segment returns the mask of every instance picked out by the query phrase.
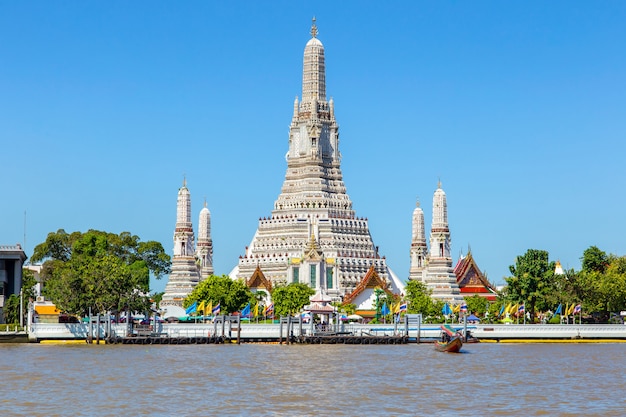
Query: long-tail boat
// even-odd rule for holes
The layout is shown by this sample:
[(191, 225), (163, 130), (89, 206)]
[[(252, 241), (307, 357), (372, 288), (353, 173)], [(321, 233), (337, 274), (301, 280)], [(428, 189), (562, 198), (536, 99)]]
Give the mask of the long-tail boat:
[(442, 352), (446, 352), (455, 353), (459, 352), (463, 344), (462, 336), (450, 326), (446, 324), (441, 326), (441, 341), (435, 341), (435, 349)]

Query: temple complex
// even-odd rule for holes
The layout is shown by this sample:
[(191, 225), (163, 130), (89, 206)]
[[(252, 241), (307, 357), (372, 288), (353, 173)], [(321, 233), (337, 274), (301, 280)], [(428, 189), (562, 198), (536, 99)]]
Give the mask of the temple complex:
[(275, 202), (270, 216), (260, 218), (254, 237), (230, 275), (234, 279), (244, 279), (250, 286), (267, 288), (270, 284), (304, 283), (337, 301), (352, 293), (365, 279), (375, 275), (377, 284), (395, 293), (403, 292), (404, 285), (388, 266), (385, 257), (381, 256), (371, 237), (367, 219), (356, 215), (344, 184), (340, 165), (339, 132), (333, 99), (327, 100), (324, 46), (317, 37), (318, 33), (314, 19), (310, 38), (304, 49), (301, 102), (296, 96), (289, 132), (286, 176), (280, 194)]
[(170, 306), (177, 306), (181, 307), (184, 299), (200, 281), (201, 274), (212, 270), (212, 243), (210, 237), (210, 214), (205, 206), (200, 215), (201, 232), (202, 240), (202, 244), (199, 248), (202, 258), (196, 259), (193, 225), (191, 219), (191, 196), (184, 179), (182, 187), (178, 190), (177, 207), (177, 216), (174, 234), (174, 254), (172, 260), (172, 268), (160, 305), (165, 307)]
[(411, 260), (409, 279), (419, 280), (425, 284), (428, 289), (432, 291), (431, 296), (435, 299), (457, 304), (463, 301), (457, 281), (457, 277), (452, 266), (451, 247), (451, 237), (448, 223), (446, 195), (439, 182), (438, 187), (433, 196), (433, 216), (430, 237), (430, 250), (429, 252), (426, 243), (423, 211), (418, 204), (413, 213), (412, 241), (410, 254)]

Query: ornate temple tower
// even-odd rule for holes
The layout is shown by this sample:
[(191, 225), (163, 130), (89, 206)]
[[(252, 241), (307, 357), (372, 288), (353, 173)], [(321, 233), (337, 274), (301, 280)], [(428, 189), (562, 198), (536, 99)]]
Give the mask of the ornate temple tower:
[(450, 251), (451, 247), (451, 238), (448, 224), (446, 194), (441, 188), (441, 183), (439, 182), (438, 187), (434, 194), (433, 201), (433, 216), (430, 237), (430, 252), (427, 258), (427, 267), (423, 274), (423, 281), (428, 288), (432, 290), (432, 298), (439, 299), (455, 303), (459, 303), (463, 301), (452, 265), (452, 259)]
[(172, 270), (169, 277), (162, 300), (160, 304), (164, 306), (172, 305), (177, 306), (182, 306), (183, 299), (192, 291), (199, 281), (199, 274), (194, 255), (194, 234), (191, 219), (191, 204), (190, 193), (186, 186), (186, 180), (183, 180), (183, 186), (179, 189), (177, 203), (177, 218), (174, 235), (174, 255), (172, 261)]
[(409, 279), (422, 281), (423, 277), (423, 272), (426, 266), (426, 260), (428, 253), (428, 249), (425, 234), (425, 230), (424, 213), (418, 201), (413, 212), (412, 231), (412, 240), (410, 252), (410, 256), (411, 260), (410, 267)]
[(213, 246), (211, 236), (211, 216), (205, 200), (204, 207), (199, 214), (199, 224), (196, 254), (200, 276), (200, 281), (202, 281), (214, 273), (213, 264)]
[(325, 56), (323, 45), (317, 37), (317, 28), (313, 19), (310, 38), (304, 49), (302, 84), (302, 102), (295, 98), (289, 133), (286, 176), (280, 193), (270, 217), (259, 219), (258, 229), (237, 266), (230, 274), (233, 278), (249, 279), (258, 266), (268, 280), (278, 283), (302, 282), (317, 290), (323, 290), (336, 301), (354, 289), (372, 266), (394, 292), (402, 291), (404, 286), (388, 267), (385, 258), (380, 256), (371, 238), (367, 219), (356, 216), (342, 178), (339, 147), (339, 127), (335, 118), (333, 99), (326, 100)]

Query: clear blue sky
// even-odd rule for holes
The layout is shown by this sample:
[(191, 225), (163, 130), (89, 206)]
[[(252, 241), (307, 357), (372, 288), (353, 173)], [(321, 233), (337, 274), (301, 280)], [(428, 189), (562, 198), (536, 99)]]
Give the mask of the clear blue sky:
[[(254, 235), (259, 217), (269, 216), (284, 179), (289, 126), (295, 96), (301, 96), (302, 56), (314, 15), (326, 53), (328, 97), (333, 97), (341, 134), (342, 170), (357, 216), (368, 217), (373, 240), (399, 277), (408, 277), (412, 212), (419, 197), (430, 227), (433, 194), (439, 178), (447, 195), (454, 258), (469, 248), (492, 282), (501, 284), (516, 256), (530, 248), (546, 250), (566, 267), (579, 269), (582, 252), (591, 245), (618, 255), (626, 255), (625, 187), (626, 177), (626, 3), (621, 1), (407, 2), (324, 1), (320, 2), (92, 1), (0, 1), (0, 244), (23, 242), (25, 217), (27, 255), (54, 230), (130, 232), (145, 240), (158, 240), (171, 255), (177, 193), (185, 174), (191, 192), (194, 227), (206, 196), (212, 215), (215, 273), (228, 274)], [(163, 290), (166, 279), (153, 284), (153, 290)]]

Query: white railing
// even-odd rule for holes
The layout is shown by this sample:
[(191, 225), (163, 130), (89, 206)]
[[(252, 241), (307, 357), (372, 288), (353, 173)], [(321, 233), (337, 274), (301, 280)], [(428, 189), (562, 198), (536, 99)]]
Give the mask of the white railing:
[[(564, 325), (524, 325), (520, 324), (500, 325), (479, 324), (466, 326), (477, 338), (492, 339), (626, 339), (626, 325)], [(33, 341), (47, 339), (86, 339), (89, 331), (89, 323), (67, 324), (34, 323), (29, 330), (29, 339)], [(164, 323), (158, 324), (155, 333), (163, 337), (195, 337), (222, 336), (221, 324), (216, 327), (211, 323)], [(364, 325), (360, 324), (348, 324), (343, 327), (339, 326), (339, 331), (349, 332), (355, 335), (390, 336), (403, 334), (405, 327), (400, 322), (397, 327), (393, 324)], [(241, 339), (268, 338), (278, 338), (280, 333), (280, 324), (241, 324)], [(422, 324), (420, 328), (420, 338), (437, 338), (440, 334), (440, 324)], [(111, 324), (111, 336), (126, 337), (128, 328), (126, 324)], [(94, 324), (93, 337), (106, 338), (107, 323)], [(311, 331), (311, 324), (302, 324), (303, 334), (309, 335)], [(232, 330), (228, 336), (229, 325), (224, 328), (226, 336), (237, 337), (237, 330)], [(296, 323), (293, 327), (295, 337), (300, 335), (300, 326)], [(463, 324), (451, 324), (455, 329), (462, 330)], [(409, 333), (412, 337), (418, 328), (410, 327)], [(338, 330), (332, 324), (327, 330)]]

